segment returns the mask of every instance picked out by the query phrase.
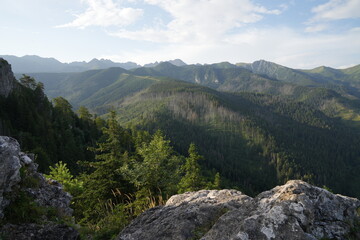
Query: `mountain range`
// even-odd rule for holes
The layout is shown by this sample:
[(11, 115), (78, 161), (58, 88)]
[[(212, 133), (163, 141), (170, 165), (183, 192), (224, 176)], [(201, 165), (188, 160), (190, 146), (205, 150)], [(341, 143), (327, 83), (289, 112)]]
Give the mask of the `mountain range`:
[[(0, 57), (5, 59), (11, 63), (14, 73), (21, 74), (27, 73), (46, 72), (80, 72), (89, 70), (100, 69), (104, 69), (112, 67), (120, 67), (126, 69), (131, 69), (141, 67), (141, 66), (133, 62), (118, 63), (107, 59), (97, 59), (95, 58), (88, 62), (83, 61), (81, 62), (77, 62), (63, 63), (53, 58), (45, 58), (34, 55), (28, 55), (21, 57), (10, 55), (0, 55)], [(187, 65), (179, 59), (171, 60), (169, 62), (175, 65), (180, 66)], [(144, 66), (151, 67), (155, 66), (159, 64), (159, 62), (145, 64)]]
[(360, 65), (345, 69), (337, 69), (321, 67), (310, 70), (298, 70), (261, 60), (250, 64), (232, 64), (227, 62), (203, 65), (175, 65), (169, 62), (158, 63), (154, 66), (133, 68), (129, 70), (117, 67), (80, 72), (42, 73), (28, 73), (37, 80), (44, 83), (46, 95), (52, 98), (61, 96), (67, 99), (74, 107), (85, 106), (94, 114), (106, 117), (110, 110), (115, 110), (122, 125), (146, 130), (153, 132), (160, 128), (171, 140), (177, 151), (185, 154), (190, 143), (194, 142), (205, 159), (200, 163), (210, 176), (219, 171), (225, 185), (240, 189), (252, 195), (291, 179), (303, 179), (322, 186), (326, 185), (338, 193), (360, 197), (360, 178), (357, 174), (360, 170), (360, 123)]

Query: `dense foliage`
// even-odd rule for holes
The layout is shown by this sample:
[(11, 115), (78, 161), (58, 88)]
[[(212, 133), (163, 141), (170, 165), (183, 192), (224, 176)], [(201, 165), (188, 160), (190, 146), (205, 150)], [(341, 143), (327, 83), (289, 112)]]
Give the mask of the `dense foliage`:
[[(175, 151), (170, 142), (160, 130), (152, 135), (145, 131), (133, 129), (125, 129), (119, 125), (115, 111), (110, 113), (106, 121), (94, 116), (84, 107), (80, 107), (77, 115), (73, 112), (71, 104), (65, 99), (61, 97), (53, 99), (53, 103), (49, 102), (42, 89), (42, 84), (36, 82), (32, 77), (24, 76), (17, 88), (8, 98), (0, 98), (2, 127), (3, 133), (17, 138), (24, 149), (35, 154), (35, 160), (39, 164), (41, 172), (50, 172), (46, 177), (57, 180), (63, 185), (65, 190), (73, 195), (73, 204), (75, 220), (91, 232), (98, 239), (110, 238), (116, 235), (130, 220), (147, 209), (163, 203), (168, 198), (179, 191), (198, 189), (203, 186), (191, 179), (193, 169), (197, 179), (203, 179), (200, 166), (195, 163), (195, 170), (189, 166), (189, 159), (197, 160), (203, 157), (196, 152), (194, 144), (190, 146), (189, 157), (185, 158)], [(22, 194), (12, 203), (18, 210), (8, 215), (13, 223), (30, 222), (34, 219), (40, 219), (42, 214), (48, 214), (26, 199), (27, 195)], [(25, 210), (31, 214), (24, 214)]]
[(77, 173), (81, 170), (76, 163), (77, 161), (90, 160), (95, 157), (91, 152), (87, 151), (87, 147), (93, 145), (100, 134), (95, 124), (91, 121), (79, 118), (72, 110), (72, 107), (68, 101), (61, 97), (55, 98), (52, 104), (43, 92), (43, 85), (28, 76), (24, 76), (17, 85), (17, 88), (6, 98), (0, 96), (0, 117), (2, 125), (0, 134), (12, 136), (18, 140), (24, 150), (35, 154), (36, 161), (39, 165), (39, 170), (43, 172), (48, 172), (50, 166), (60, 161), (66, 162), (73, 173)]

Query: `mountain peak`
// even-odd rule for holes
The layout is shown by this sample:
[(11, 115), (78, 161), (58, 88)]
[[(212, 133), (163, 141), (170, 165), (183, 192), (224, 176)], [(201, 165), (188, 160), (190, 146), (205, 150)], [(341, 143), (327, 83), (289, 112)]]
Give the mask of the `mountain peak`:
[(173, 60), (163, 61), (159, 62), (157, 61), (153, 63), (145, 64), (144, 67), (149, 67), (147, 68), (154, 67), (155, 67), (159, 65), (160, 64), (165, 63), (169, 63), (176, 66), (183, 66), (188, 65), (180, 59), (175, 59)]
[(173, 59), (175, 60), (166, 61), (176, 66), (183, 66), (188, 65), (180, 59)]

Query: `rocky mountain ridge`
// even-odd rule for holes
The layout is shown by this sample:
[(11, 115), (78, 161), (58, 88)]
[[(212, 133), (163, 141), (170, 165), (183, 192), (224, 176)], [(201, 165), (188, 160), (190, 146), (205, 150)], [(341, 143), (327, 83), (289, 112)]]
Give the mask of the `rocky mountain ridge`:
[(12, 65), (9, 65), (7, 61), (2, 58), (0, 58), (0, 96), (2, 96), (7, 97), (11, 92), (14, 88), (16, 84), (16, 80), (12, 71), (11, 66)]
[(195, 192), (189, 192), (171, 197), (164, 206), (156, 207), (145, 212), (137, 218), (119, 234), (116, 240), (154, 239), (164, 239), (183, 240), (187, 239), (220, 240), (226, 240), (230, 239), (245, 240), (255, 239), (260, 240), (283, 239), (303, 240), (330, 239), (360, 239), (360, 201), (357, 199), (334, 194), (326, 190), (299, 180), (293, 180), (262, 193), (254, 198), (247, 196), (236, 190), (203, 190)]

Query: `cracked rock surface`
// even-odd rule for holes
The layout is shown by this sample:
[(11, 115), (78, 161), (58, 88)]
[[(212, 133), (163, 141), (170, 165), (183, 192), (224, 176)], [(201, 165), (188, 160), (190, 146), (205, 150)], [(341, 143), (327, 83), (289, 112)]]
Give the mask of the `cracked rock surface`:
[(236, 190), (204, 190), (176, 195), (170, 198), (165, 205), (148, 210), (137, 218), (118, 235), (117, 240), (154, 239), (176, 239), (181, 240), (190, 239), (217, 240), (226, 239), (249, 240), (253, 239), (260, 240), (280, 239), (307, 240), (312, 240), (324, 238), (329, 239), (360, 239), (359, 230), (353, 230), (359, 227), (360, 200), (331, 193), (324, 189), (313, 186), (303, 181), (293, 180), (262, 193), (254, 198), (247, 196)]

